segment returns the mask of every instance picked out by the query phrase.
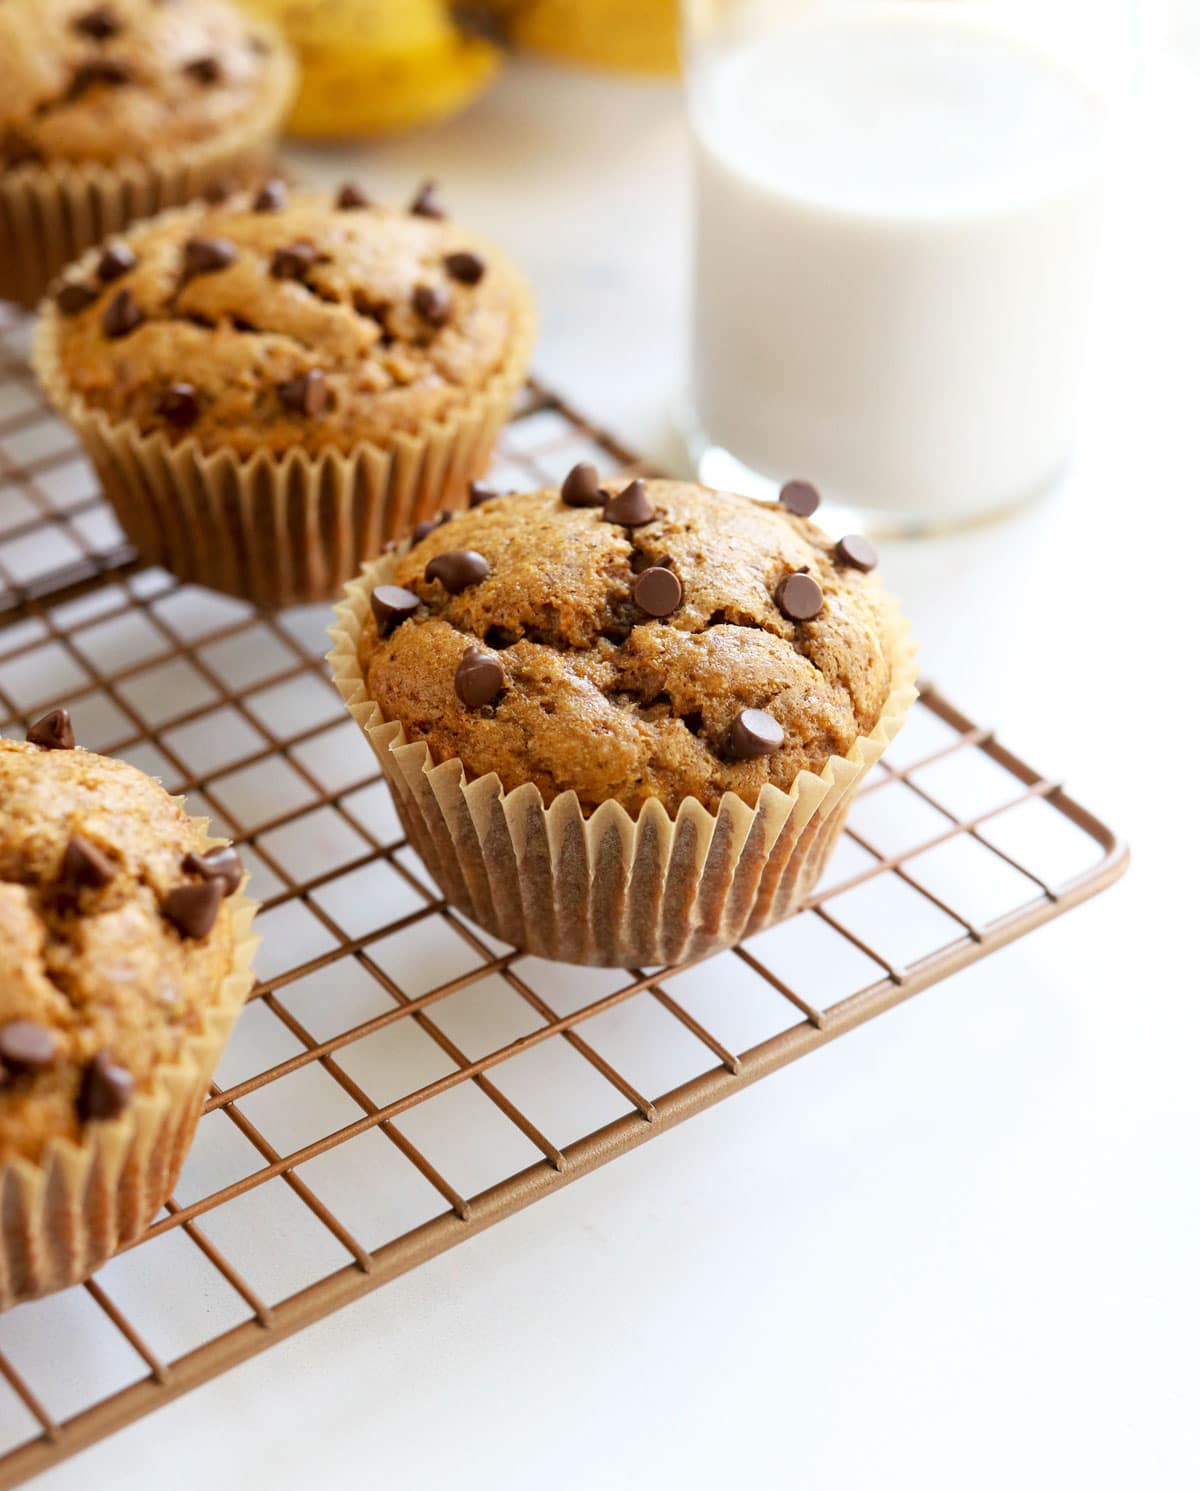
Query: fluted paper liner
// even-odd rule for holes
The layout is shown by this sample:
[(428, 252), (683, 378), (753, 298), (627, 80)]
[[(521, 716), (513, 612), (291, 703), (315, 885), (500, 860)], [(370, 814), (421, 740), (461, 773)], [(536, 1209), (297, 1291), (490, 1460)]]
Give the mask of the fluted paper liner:
[[(279, 455), (263, 450), (246, 459), (225, 448), (207, 452), (193, 437), (173, 442), (161, 432), (144, 433), (131, 421), (116, 423), (74, 393), (63, 374), (57, 352), (58, 309), (46, 301), (35, 334), (33, 363), (46, 394), (76, 429), (127, 536), (144, 559), (163, 566), (180, 578), (275, 608), (333, 598), (367, 561), (440, 507), (465, 505), (468, 483), (486, 473), (494, 447), (528, 369), (537, 327), (532, 303), (516, 270), (509, 270), (520, 293), (514, 303), (514, 331), (506, 359), (462, 405), (415, 434), (397, 432), (386, 446), (362, 442), (349, 453), (330, 448), (316, 455), (297, 449)], [(507, 262), (489, 246), (491, 262)]]
[(136, 221), (202, 197), (209, 187), (221, 181), (251, 182), (262, 177), (274, 157), (277, 136), (295, 94), (296, 68), (280, 46), (261, 98), (245, 118), (230, 123), (207, 138), (176, 149), (108, 164), (81, 162), (29, 164), (0, 172), (0, 297), (32, 310), (59, 271), (91, 246)]
[(175, 1060), (155, 1071), (152, 1088), (136, 1094), (128, 1109), (115, 1120), (88, 1122), (78, 1143), (62, 1136), (51, 1141), (37, 1164), (22, 1157), (0, 1164), (0, 1309), (71, 1286), (85, 1279), (112, 1255), (146, 1231), (172, 1191), (193, 1138), (216, 1065), (253, 983), (251, 960), (257, 941), (249, 932), (256, 907), (239, 891), (230, 901), (234, 942), (231, 969), (205, 1010), (201, 1029), (189, 1038)]
[(884, 597), (893, 684), (877, 725), (818, 773), (802, 772), (788, 793), (767, 784), (752, 807), (728, 792), (715, 813), (688, 797), (673, 819), (659, 801), (648, 801), (635, 817), (612, 800), (585, 817), (573, 791), (557, 795), (547, 808), (532, 782), (506, 792), (495, 772), (470, 782), (459, 758), (434, 765), (425, 742), (407, 742), (402, 725), (387, 721), (367, 692), (357, 651), (373, 587), (388, 580), (395, 558), (386, 555), (347, 587), (330, 632), (332, 680), (381, 763), (405, 831), (448, 900), (496, 937), (542, 957), (589, 965), (627, 967), (681, 962), (730, 946), (796, 911), (821, 875), (858, 786), (899, 730), (916, 694), (916, 651), (895, 603)]

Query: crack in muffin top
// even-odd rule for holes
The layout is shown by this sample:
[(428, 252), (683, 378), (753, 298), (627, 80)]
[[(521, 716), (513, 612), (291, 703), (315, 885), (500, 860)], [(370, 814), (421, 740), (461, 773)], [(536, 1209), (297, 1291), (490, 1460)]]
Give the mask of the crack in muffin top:
[(197, 862), (206, 845), (204, 830), (159, 784), (130, 765), (78, 749), (56, 749), (0, 738), (0, 1164), (20, 1155), (36, 1163), (50, 1138), (79, 1139), (85, 1121), (115, 1116), (134, 1091), (147, 1089), (158, 1067), (178, 1057), (187, 1039), (201, 1032), (206, 1009), (233, 964), (232, 916), (223, 896), (207, 931), (188, 910), (189, 898), (202, 900), (209, 868), (230, 850)]
[(751, 805), (767, 782), (787, 792), (801, 771), (817, 772), (877, 725), (891, 687), (891, 657), (882, 592), (819, 528), (776, 503), (762, 502), (673, 481), (637, 484), (653, 516), (633, 527), (604, 515), (644, 517), (633, 500), (617, 505), (624, 484), (600, 484), (601, 506), (568, 506), (557, 489), (492, 498), (434, 528), (397, 560), (362, 630), (359, 655), (369, 697), (439, 762), (458, 757), (472, 780), (495, 771), (507, 791), (531, 780), (548, 806), (558, 793), (575, 791), (586, 814), (612, 798), (633, 814), (654, 798), (673, 816), (688, 796), (714, 812), (727, 790)]
[(4, 96), (0, 100), (0, 167), (74, 162), (113, 163), (197, 143), (252, 116), (263, 101), (281, 94), (292, 78), (291, 59), (277, 39), (226, 0), (4, 0), (0, 5), (0, 55), (4, 63)]
[(333, 196), (289, 190), (273, 182), (261, 193), (154, 219), (70, 269), (55, 292), (58, 360), (69, 388), (114, 421), (132, 419), (143, 432), (160, 431), (172, 440), (193, 436), (205, 450), (229, 448), (242, 457), (300, 448), (314, 454), (329, 447), (348, 452), (364, 441), (386, 446), (400, 433), (414, 433), (461, 408), (506, 363), (527, 291), (511, 264), (450, 222), (369, 202), (353, 187)]

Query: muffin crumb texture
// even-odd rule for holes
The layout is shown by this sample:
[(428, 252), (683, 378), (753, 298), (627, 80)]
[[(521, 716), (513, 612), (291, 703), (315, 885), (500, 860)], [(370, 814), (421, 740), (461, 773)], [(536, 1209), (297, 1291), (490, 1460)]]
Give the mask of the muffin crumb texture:
[(878, 724), (892, 681), (882, 593), (866, 570), (874, 563), (868, 547), (853, 561), (815, 526), (780, 503), (758, 502), (677, 482), (600, 483), (584, 468), (558, 489), (493, 498), (425, 532), (377, 592), (359, 646), (368, 696), (415, 741), (425, 741), (436, 763), (459, 757), (471, 779), (495, 771), (507, 791), (532, 780), (547, 806), (558, 793), (575, 791), (586, 814), (611, 798), (635, 815), (647, 800), (658, 799), (673, 817), (688, 796), (715, 812), (725, 791), (752, 805), (767, 782), (787, 792), (802, 771), (817, 772)]
[[(233, 965), (232, 917), (225, 900), (242, 876), (231, 850), (206, 851), (204, 828), (156, 783), (129, 765), (84, 751), (0, 740), (0, 1163), (21, 1157), (37, 1163), (49, 1139), (79, 1139), (86, 1123), (116, 1118), (137, 1092), (151, 1089), (156, 1068), (177, 1058), (189, 1037), (202, 1031), (207, 1006)], [(182, 888), (184, 904), (174, 921), (169, 911)]]

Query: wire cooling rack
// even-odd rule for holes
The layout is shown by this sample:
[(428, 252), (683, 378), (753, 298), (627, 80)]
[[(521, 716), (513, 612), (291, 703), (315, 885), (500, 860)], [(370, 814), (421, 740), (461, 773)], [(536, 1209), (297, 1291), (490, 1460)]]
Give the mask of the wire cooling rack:
[[(1124, 869), (1125, 851), (1093, 816), (927, 687), (904, 734), (866, 782), (824, 881), (804, 912), (727, 953), (675, 969), (580, 970), (524, 956), (490, 938), (445, 904), (403, 837), (372, 757), (325, 677), (326, 607), (269, 615), (137, 565), (68, 430), (43, 407), (27, 367), (28, 322), (0, 309), (0, 733), (15, 733), (51, 706), (67, 704), (81, 742), (147, 769), (239, 841), (261, 904), (259, 983), (228, 1048), (175, 1194), (147, 1236), (80, 1287), (9, 1311), (0, 1330), (0, 1488), (13, 1485), (1038, 926), (1110, 884)], [(605, 474), (641, 470), (628, 453), (542, 388), (531, 386), (505, 434), (491, 481), (500, 488), (554, 483), (576, 459), (593, 459)]]

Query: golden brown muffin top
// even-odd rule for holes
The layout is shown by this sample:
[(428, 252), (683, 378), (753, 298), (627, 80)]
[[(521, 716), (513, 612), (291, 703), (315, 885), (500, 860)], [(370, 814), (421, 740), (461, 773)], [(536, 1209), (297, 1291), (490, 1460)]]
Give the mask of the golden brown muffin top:
[(258, 194), (153, 220), (70, 269), (56, 295), (58, 357), (69, 387), (93, 408), (176, 440), (190, 434), (207, 450), (225, 446), (245, 457), (259, 451), (351, 449), (363, 441), (386, 446), (397, 433), (414, 433), (454, 412), (482, 388), (511, 352), (524, 286), (508, 263), (453, 224), (417, 211), (371, 205), (354, 185), (332, 195), (292, 192), (272, 181)]
[[(114, 1119), (203, 1026), (204, 1015), (232, 964), (233, 932), (227, 899), (241, 875), (233, 850), (211, 852), (200, 863), (187, 857), (205, 853), (206, 833), (160, 785), (131, 766), (87, 751), (0, 739), (0, 1164), (20, 1155), (36, 1163), (52, 1137), (80, 1138), (85, 1123)], [(30, 735), (64, 745), (72, 738), (52, 715)]]
[[(558, 792), (575, 791), (585, 812), (612, 798), (634, 815), (648, 799), (658, 799), (672, 816), (688, 796), (714, 811), (727, 791), (752, 804), (765, 783), (788, 791), (801, 771), (817, 772), (877, 724), (891, 688), (890, 643), (881, 592), (863, 570), (875, 562), (866, 540), (831, 541), (815, 526), (780, 503), (756, 501), (674, 481), (596, 485), (593, 472), (574, 470), (563, 489), (572, 502), (605, 499), (605, 506), (571, 506), (557, 490), (493, 497), (428, 532), (396, 561), (394, 581), (375, 590), (359, 650), (368, 693), (388, 720), (401, 722), (409, 741), (426, 741), (435, 763), (459, 757), (472, 780), (494, 771), (508, 790), (532, 780), (547, 805)], [(784, 494), (797, 511), (812, 511), (800, 484)]]
[(0, 168), (73, 162), (112, 163), (189, 146), (252, 117), (265, 102), (279, 107), (292, 82), (292, 62), (276, 35), (249, 20), (230, 0), (4, 0), (0, 5), (0, 42), (4, 87), (0, 103)]

